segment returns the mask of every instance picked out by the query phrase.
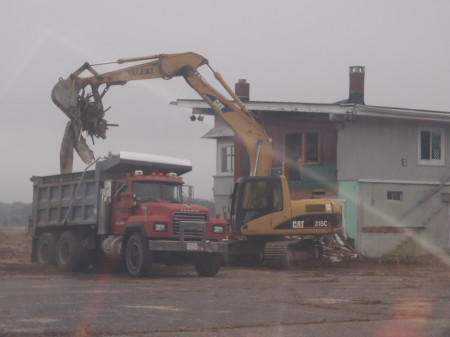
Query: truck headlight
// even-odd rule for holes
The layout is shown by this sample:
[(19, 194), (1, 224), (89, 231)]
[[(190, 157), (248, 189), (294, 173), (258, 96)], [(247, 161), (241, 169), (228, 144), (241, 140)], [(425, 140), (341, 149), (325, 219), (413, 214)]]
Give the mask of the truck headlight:
[(157, 232), (165, 232), (166, 230), (166, 224), (164, 223), (155, 223), (154, 226), (154, 231)]
[(224, 226), (218, 225), (214, 225), (213, 228), (213, 233), (218, 234), (223, 234), (224, 232)]

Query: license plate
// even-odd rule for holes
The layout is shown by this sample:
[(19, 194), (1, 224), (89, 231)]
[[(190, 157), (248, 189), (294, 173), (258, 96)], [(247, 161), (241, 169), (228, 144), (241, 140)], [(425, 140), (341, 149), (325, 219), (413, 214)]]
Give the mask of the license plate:
[(198, 250), (198, 243), (194, 242), (188, 242), (187, 245), (187, 250)]

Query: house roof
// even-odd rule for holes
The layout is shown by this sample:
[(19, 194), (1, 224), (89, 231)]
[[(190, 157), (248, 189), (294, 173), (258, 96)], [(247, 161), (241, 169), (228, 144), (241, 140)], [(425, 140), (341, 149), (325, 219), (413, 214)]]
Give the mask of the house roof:
[[(256, 111), (268, 111), (291, 112), (321, 114), (329, 114), (330, 120), (350, 120), (357, 116), (363, 116), (381, 118), (386, 118), (448, 122), (450, 123), (450, 112), (443, 111), (424, 110), (401, 108), (365, 105), (340, 102), (330, 104), (314, 103), (288, 102), (254, 101), (244, 102), (248, 109)], [(184, 99), (178, 99), (174, 102), (170, 103), (183, 108), (189, 108), (193, 109), (193, 113), (206, 114), (214, 114), (208, 105), (204, 100)]]

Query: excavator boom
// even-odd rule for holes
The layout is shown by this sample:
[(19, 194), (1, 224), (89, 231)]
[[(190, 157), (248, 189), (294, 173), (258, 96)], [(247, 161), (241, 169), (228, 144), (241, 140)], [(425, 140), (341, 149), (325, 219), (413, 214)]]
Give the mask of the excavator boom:
[[(89, 85), (94, 86), (98, 86), (102, 84), (110, 85), (119, 84), (124, 84), (129, 81), (157, 78), (169, 79), (175, 76), (180, 76), (183, 67), (189, 66), (195, 68), (208, 63), (206, 59), (200, 55), (193, 53), (185, 53), (181, 54), (164, 54), (144, 57), (124, 59), (119, 59), (116, 63), (121, 64), (129, 62), (133, 62), (149, 60), (154, 60), (133, 66), (110, 72), (99, 74), (89, 63), (85, 63), (65, 80), (60, 80), (55, 86), (52, 91), (52, 99), (55, 104), (69, 116), (69, 118), (73, 117), (73, 112), (77, 110), (78, 97), (82, 89)], [(85, 71), (89, 71), (94, 76), (86, 77), (79, 77)]]
[[(136, 65), (105, 73), (100, 74), (89, 63), (85, 63), (66, 79), (60, 79), (53, 89), (51, 96), (53, 101), (71, 120), (66, 128), (60, 154), (61, 168), (62, 173), (71, 172), (73, 159), (72, 154), (74, 148), (86, 164), (93, 160), (93, 154), (80, 132), (85, 131), (91, 137), (106, 138), (106, 131), (109, 125), (104, 118), (105, 112), (102, 101), (103, 96), (111, 85), (123, 85), (130, 81), (159, 78), (168, 79), (182, 75), (192, 88), (209, 104), (213, 111), (227, 122), (236, 134), (240, 136), (249, 155), (251, 174), (258, 176), (270, 176), (272, 156), (270, 140), (265, 131), (255, 119), (253, 115), (228, 86), (218, 73), (213, 71), (216, 78), (232, 97), (233, 101), (229, 100), (202, 78), (197, 69), (203, 65), (209, 65), (207, 59), (196, 53), (189, 52), (177, 54), (164, 54), (142, 57), (116, 60), (118, 64), (147, 61)], [(92, 76), (86, 77), (80, 77), (84, 71), (90, 72)], [(107, 86), (102, 92), (98, 91), (101, 85)], [(90, 87), (90, 92), (86, 93), (86, 87)]]

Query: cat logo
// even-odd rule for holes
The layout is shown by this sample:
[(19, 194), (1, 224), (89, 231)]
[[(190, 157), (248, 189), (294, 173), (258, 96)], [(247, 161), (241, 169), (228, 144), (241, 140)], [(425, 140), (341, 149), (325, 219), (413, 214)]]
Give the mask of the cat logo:
[(299, 221), (293, 220), (292, 223), (292, 228), (295, 229), (302, 228), (304, 227), (304, 223), (305, 221), (303, 220)]
[(225, 107), (223, 103), (218, 99), (216, 99), (213, 103), (216, 108), (220, 111), (222, 111), (224, 108)]

